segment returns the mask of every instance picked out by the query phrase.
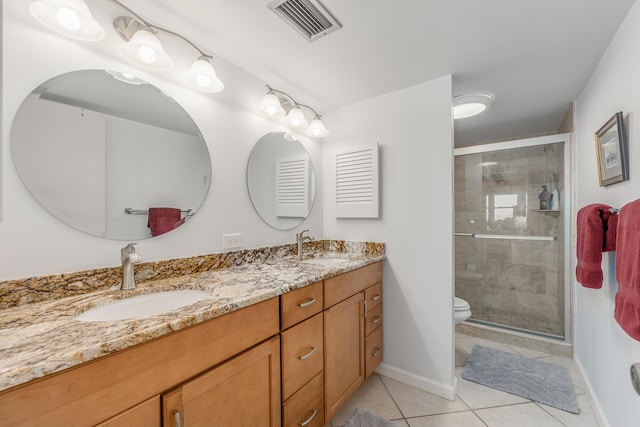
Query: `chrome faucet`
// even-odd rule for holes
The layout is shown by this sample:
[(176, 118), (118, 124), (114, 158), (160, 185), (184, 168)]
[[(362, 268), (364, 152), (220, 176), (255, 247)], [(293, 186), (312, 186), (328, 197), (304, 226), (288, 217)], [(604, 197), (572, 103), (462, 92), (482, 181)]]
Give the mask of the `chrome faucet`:
[(315, 239), (311, 236), (304, 236), (304, 233), (310, 231), (308, 230), (304, 230), (296, 234), (297, 252), (297, 254), (298, 260), (302, 260), (303, 254), (303, 244), (305, 240), (311, 241)]
[(121, 290), (128, 290), (135, 289), (134, 268), (134, 264), (140, 263), (142, 259), (139, 254), (136, 254), (135, 249), (135, 243), (129, 243), (126, 247), (122, 248), (121, 251), (122, 273), (123, 273), (122, 279)]

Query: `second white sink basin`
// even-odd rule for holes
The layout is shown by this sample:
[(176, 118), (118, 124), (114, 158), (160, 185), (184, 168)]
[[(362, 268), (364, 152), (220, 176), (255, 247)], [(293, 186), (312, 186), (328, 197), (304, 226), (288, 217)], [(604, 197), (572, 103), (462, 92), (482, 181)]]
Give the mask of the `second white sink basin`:
[(77, 320), (89, 322), (112, 321), (117, 320), (142, 318), (157, 315), (184, 307), (200, 301), (210, 296), (210, 294), (204, 291), (194, 290), (178, 290), (172, 291), (160, 292), (136, 296), (120, 300), (85, 311), (76, 317)]
[(300, 261), (303, 262), (301, 263), (320, 265), (329, 265), (345, 263), (349, 261), (348, 259), (342, 258), (316, 257), (318, 258), (311, 258)]

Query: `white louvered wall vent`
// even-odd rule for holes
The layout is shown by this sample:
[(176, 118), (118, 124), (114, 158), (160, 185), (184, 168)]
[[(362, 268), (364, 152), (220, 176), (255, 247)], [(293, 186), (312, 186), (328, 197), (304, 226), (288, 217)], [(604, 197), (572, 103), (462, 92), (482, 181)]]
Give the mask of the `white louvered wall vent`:
[(275, 162), (276, 194), (276, 216), (281, 217), (305, 217), (309, 214), (310, 198), (310, 168), (308, 156), (293, 156), (281, 159)]
[(378, 144), (341, 149), (335, 152), (334, 164), (335, 170), (335, 190), (336, 218), (377, 218), (379, 214), (379, 181)]
[(333, 16), (318, 0), (273, 0), (267, 7), (275, 13), (282, 19), (296, 30), (309, 41), (313, 41), (339, 29), (342, 25)]

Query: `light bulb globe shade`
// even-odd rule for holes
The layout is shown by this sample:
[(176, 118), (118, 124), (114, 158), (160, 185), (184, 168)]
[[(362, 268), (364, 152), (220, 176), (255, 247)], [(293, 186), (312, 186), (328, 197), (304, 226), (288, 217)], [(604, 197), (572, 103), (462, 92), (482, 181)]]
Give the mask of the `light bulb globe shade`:
[(329, 135), (329, 132), (324, 125), (322, 121), (318, 116), (311, 121), (307, 130), (307, 134), (312, 137), (324, 137)]
[(61, 35), (71, 38), (83, 41), (99, 41), (105, 38), (105, 32), (103, 28), (93, 17), (84, 0), (42, 0), (31, 3), (30, 7), (30, 11), (33, 17), (44, 26)]
[(56, 16), (58, 21), (63, 27), (69, 31), (76, 32), (81, 28), (82, 22), (79, 15), (75, 10), (65, 7), (59, 9)]
[(495, 98), (493, 94), (486, 92), (480, 92), (476, 93), (471, 93), (455, 96), (453, 100), (453, 115), (454, 119), (459, 119), (471, 117), (487, 111)]
[(224, 85), (215, 72), (214, 68), (206, 57), (202, 56), (194, 61), (186, 77), (188, 83), (190, 87), (196, 90), (209, 93), (216, 93), (221, 91), (224, 89)]
[(481, 103), (465, 103), (454, 107), (454, 119), (458, 119), (470, 117), (477, 115), (483, 112), (487, 109), (486, 105)]
[(302, 111), (299, 107), (293, 107), (289, 112), (287, 116), (287, 121), (289, 125), (297, 129), (305, 129), (309, 124), (304, 115)]
[(281, 105), (279, 100), (277, 96), (271, 92), (268, 92), (262, 99), (259, 108), (261, 112), (269, 116), (280, 116), (285, 114), (285, 112)]
[(161, 71), (165, 71), (170, 70), (173, 66), (173, 61), (166, 53), (158, 37), (152, 31), (145, 29), (141, 29), (134, 33), (130, 40), (120, 45), (120, 53), (128, 60), (134, 64), (141, 67)]

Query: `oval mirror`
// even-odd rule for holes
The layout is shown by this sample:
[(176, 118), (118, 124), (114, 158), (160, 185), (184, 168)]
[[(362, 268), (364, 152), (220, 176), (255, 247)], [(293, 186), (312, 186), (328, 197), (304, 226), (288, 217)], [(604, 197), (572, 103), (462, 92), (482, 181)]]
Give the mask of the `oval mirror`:
[(263, 136), (255, 145), (250, 155), (247, 167), (247, 182), (249, 195), (254, 208), (263, 221), (272, 227), (281, 230), (288, 230), (299, 226), (309, 214), (315, 197), (315, 176), (310, 157), (303, 145), (291, 134), (274, 132)]
[(197, 126), (182, 107), (156, 87), (142, 80), (118, 72), (98, 70), (83, 70), (68, 73), (55, 77), (42, 84), (25, 98), (14, 118), (11, 135), (12, 156), (20, 178), (36, 200), (55, 217), (73, 228), (95, 236), (119, 240), (139, 240), (171, 231), (190, 219), (204, 201), (210, 184), (211, 170), (210, 156), (205, 142)]

